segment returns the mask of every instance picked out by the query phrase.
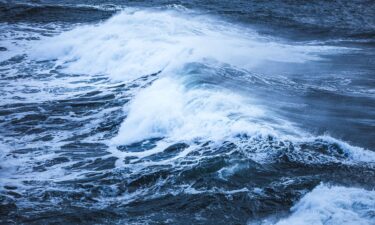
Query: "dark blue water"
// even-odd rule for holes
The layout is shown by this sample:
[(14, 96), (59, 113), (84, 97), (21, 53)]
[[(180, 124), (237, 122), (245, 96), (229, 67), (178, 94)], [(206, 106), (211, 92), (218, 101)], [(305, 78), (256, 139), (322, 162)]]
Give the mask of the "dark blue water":
[(0, 224), (375, 224), (375, 10), (374, 1), (167, 1), (62, 1), (37, 0), (33, 1), (0, 1)]

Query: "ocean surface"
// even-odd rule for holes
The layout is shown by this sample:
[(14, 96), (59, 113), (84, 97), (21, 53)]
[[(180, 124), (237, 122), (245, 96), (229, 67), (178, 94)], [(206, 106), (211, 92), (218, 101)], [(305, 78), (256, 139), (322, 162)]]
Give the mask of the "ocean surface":
[(109, 0), (34, 0), (24, 1), (0, 0), (0, 224), (210, 224), (299, 225), (316, 224), (333, 225), (338, 224), (375, 225), (375, 1), (357, 0), (308, 1), (210, 0), (137, 0), (131, 1)]

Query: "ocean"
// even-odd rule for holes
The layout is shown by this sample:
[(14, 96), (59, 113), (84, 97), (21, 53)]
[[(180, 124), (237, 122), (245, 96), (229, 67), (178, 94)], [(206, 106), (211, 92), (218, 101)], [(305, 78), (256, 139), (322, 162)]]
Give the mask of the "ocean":
[(375, 2), (370, 0), (297, 1), (221, 0), (150, 0), (121, 1), (117, 0), (0, 0), (0, 224), (247, 224), (251, 225), (316, 224), (352, 224), (375, 225)]

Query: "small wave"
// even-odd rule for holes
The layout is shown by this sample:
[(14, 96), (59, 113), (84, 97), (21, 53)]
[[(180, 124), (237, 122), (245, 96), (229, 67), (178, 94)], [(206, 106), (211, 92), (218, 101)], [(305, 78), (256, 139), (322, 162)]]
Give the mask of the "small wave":
[[(337, 186), (330, 186), (322, 184), (313, 189), (310, 193), (307, 193), (296, 205), (292, 207), (290, 216), (275, 223), (276, 225), (297, 224), (355, 224), (368, 225), (373, 224), (375, 215), (375, 191), (369, 191), (362, 189)], [(261, 224), (272, 224), (274, 223), (265, 222)]]
[(64, 22), (72, 23), (92, 22), (100, 20), (107, 19), (122, 8), (111, 5), (84, 5), (50, 4), (22, 3), (4, 3), (0, 2), (0, 12), (2, 13), (2, 17), (0, 18), (0, 22), (9, 22), (7, 23), (22, 22), (34, 23), (57, 22), (61, 23)]

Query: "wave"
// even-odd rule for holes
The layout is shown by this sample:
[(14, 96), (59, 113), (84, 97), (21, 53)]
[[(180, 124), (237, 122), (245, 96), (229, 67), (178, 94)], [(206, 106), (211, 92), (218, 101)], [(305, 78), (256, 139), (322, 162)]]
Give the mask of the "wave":
[(0, 22), (15, 23), (23, 22), (34, 23), (49, 23), (53, 22), (64, 23), (64, 22), (71, 23), (94, 22), (100, 20), (107, 19), (115, 13), (120, 10), (120, 8), (112, 5), (100, 5), (96, 6), (90, 5), (74, 5), (52, 4), (21, 3), (0, 2), (0, 12), (2, 15)]
[[(373, 224), (375, 212), (375, 191), (369, 191), (358, 188), (352, 188), (337, 186), (330, 186), (321, 184), (308, 193), (294, 206), (291, 209), (292, 214), (288, 217), (277, 222), (276, 225), (297, 224), (355, 224), (368, 225)], [(272, 223), (265, 222), (262, 224), (270, 224)]]
[(34, 47), (32, 57), (36, 59), (58, 59), (59, 63), (65, 66), (66, 71), (91, 74), (104, 73), (115, 79), (125, 80), (162, 71), (166, 73), (187, 63), (200, 61), (204, 59), (208, 59), (241, 67), (250, 68), (261, 62), (268, 61), (300, 63), (310, 60), (319, 60), (321, 55), (334, 53), (346, 49), (329, 46), (311, 45), (300, 45), (281, 43), (266, 37), (262, 37), (252, 30), (245, 27), (238, 27), (230, 23), (198, 14), (171, 10), (167, 11), (145, 10), (127, 9), (105, 22), (98, 25), (81, 26), (56, 37), (43, 40), (42, 44)]
[[(148, 74), (158, 74), (159, 79), (139, 93), (124, 110), (127, 117), (124, 121), (117, 136), (109, 144), (113, 146), (128, 145), (159, 137), (168, 143), (184, 142), (191, 143), (198, 141), (222, 141), (232, 139), (242, 135), (259, 136), (266, 140), (269, 135), (282, 140), (291, 140), (296, 143), (304, 143), (306, 139), (312, 139), (306, 143), (314, 143), (317, 138), (302, 131), (285, 119), (270, 111), (255, 98), (226, 87), (222, 84), (213, 82), (216, 71), (228, 67), (236, 71), (244, 69), (248, 71), (260, 64), (265, 65), (269, 62), (294, 63), (306, 63), (310, 61), (323, 60), (323, 55), (339, 53), (350, 49), (340, 47), (328, 46), (317, 43), (296, 44), (259, 35), (252, 29), (231, 24), (213, 17), (203, 16), (195, 12), (170, 10), (164, 11), (152, 10), (126, 9), (107, 21), (96, 25), (81, 26), (52, 38), (48, 38), (33, 46), (30, 58), (36, 60), (57, 60), (57, 65), (66, 73), (105, 74), (114, 80), (130, 81)], [(146, 154), (151, 154), (163, 150), (165, 146)], [(124, 154), (120, 151), (113, 150), (119, 156)], [(333, 139), (332, 143), (341, 142)]]
[(151, 138), (164, 137), (168, 137), (174, 140), (193, 140), (199, 138), (205, 138), (211, 140), (220, 140), (245, 133), (251, 134), (260, 133), (268, 128), (267, 124), (262, 125), (259, 118), (264, 117), (265, 113), (262, 109), (248, 103), (251, 99), (245, 99), (238, 95), (220, 90), (211, 89), (207, 86), (193, 85), (184, 86), (182, 81), (175, 78), (164, 77), (158, 80), (148, 88), (138, 94), (129, 107), (127, 117), (120, 130), (118, 135), (113, 141), (118, 144), (129, 144)]
[[(9, 134), (3, 134), (8, 145), (20, 141), (20, 147), (11, 151), (18, 159), (6, 153), (0, 156), (6, 160), (3, 191), (10, 195), (18, 188), (10, 185), (15, 177), (19, 182), (19, 190), (27, 190), (24, 205), (18, 205), (20, 213), (30, 205), (42, 207), (35, 213), (65, 210), (60, 202), (70, 203), (78, 198), (77, 206), (92, 209), (114, 208), (128, 223), (136, 221), (140, 223), (159, 217), (161, 206), (170, 220), (181, 221), (181, 214), (174, 209), (181, 209), (191, 221), (191, 215), (202, 215), (194, 221), (206, 219), (243, 223), (250, 215), (260, 216), (284, 210), (323, 180), (352, 185), (352, 180), (360, 184), (374, 184), (369, 176), (375, 167), (375, 153), (327, 136), (310, 135), (271, 108), (275, 102), (267, 104), (254, 95), (228, 83), (231, 77), (250, 89), (255, 87), (246, 80), (267, 81), (267, 77), (250, 73), (257, 65), (268, 66), (269, 61), (292, 65), (324, 59), (325, 55), (340, 53), (349, 49), (316, 43), (293, 43), (259, 35), (248, 27), (238, 26), (219, 19), (183, 9), (162, 11), (152, 10), (127, 9), (107, 21), (94, 25), (83, 25), (53, 37), (43, 37), (29, 43), (17, 71), (9, 61), (6, 72), (9, 77), (6, 100), (2, 113)], [(308, 217), (311, 222), (328, 221), (340, 222), (339, 214), (345, 213), (345, 221), (357, 221), (365, 223), (370, 219), (373, 192), (352, 188), (318, 186), (295, 205), (290, 216), (279, 223), (300, 221), (313, 208), (316, 213)], [(37, 74), (30, 77), (38, 81), (34, 83), (16, 76), (27, 68), (27, 74)], [(22, 82), (29, 85), (17, 96), (12, 91)], [(43, 204), (50, 199), (56, 208)], [(277, 80), (284, 85), (290, 85), (288, 80)], [(359, 217), (349, 217), (350, 212), (358, 213)], [(145, 216), (145, 205), (152, 207)], [(13, 104), (13, 97), (17, 97), (20, 103)], [(318, 199), (319, 196), (326, 196), (327, 201)], [(269, 82), (268, 88), (273, 88), (275, 83)], [(138, 212), (140, 217), (131, 217)], [(362, 195), (371, 200), (366, 202)], [(339, 181), (344, 176), (350, 178)]]
[[(206, 74), (199, 74), (198, 79), (189, 73), (160, 78), (148, 87), (142, 90), (124, 107), (124, 111), (127, 116), (123, 122), (116, 136), (109, 141), (111, 151), (118, 159), (118, 166), (133, 166), (135, 162), (140, 167), (168, 164), (179, 165), (181, 160), (188, 159), (198, 153), (200, 160), (224, 154), (230, 155), (238, 153), (258, 163), (264, 164), (283, 162), (307, 165), (328, 165), (332, 164), (345, 165), (355, 165), (362, 164), (361, 167), (375, 168), (375, 153), (369, 150), (353, 146), (345, 142), (326, 135), (316, 136), (303, 131), (294, 124), (271, 112), (250, 96), (244, 96), (218, 85), (202, 82), (202, 77)], [(224, 151), (222, 147), (227, 145), (232, 146)], [(190, 71), (184, 68), (183, 72)]]

